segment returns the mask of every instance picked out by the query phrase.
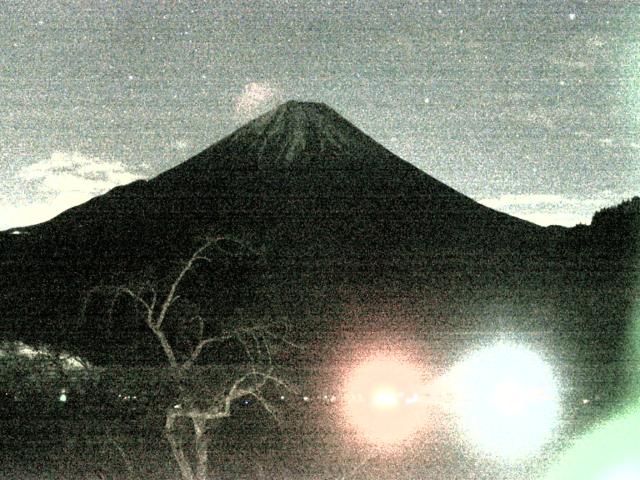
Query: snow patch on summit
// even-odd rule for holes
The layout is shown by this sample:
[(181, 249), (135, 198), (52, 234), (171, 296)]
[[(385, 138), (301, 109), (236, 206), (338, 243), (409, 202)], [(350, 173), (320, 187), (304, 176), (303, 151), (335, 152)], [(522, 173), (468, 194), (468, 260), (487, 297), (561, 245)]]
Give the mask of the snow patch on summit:
[(329, 107), (321, 103), (289, 101), (270, 111), (243, 126), (230, 137), (230, 143), (237, 145), (249, 145), (245, 152), (253, 158), (270, 159), (280, 166), (290, 166), (303, 157), (325, 158), (329, 155), (347, 151), (354, 153), (357, 149), (357, 145), (364, 135)]

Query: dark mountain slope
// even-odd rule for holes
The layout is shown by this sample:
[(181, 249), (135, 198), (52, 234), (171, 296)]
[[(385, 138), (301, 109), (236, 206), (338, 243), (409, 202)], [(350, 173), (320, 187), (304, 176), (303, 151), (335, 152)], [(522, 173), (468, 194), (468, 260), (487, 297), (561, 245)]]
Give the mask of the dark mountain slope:
[(447, 249), (470, 253), (489, 249), (518, 250), (538, 245), (544, 229), (483, 207), (400, 159), (365, 135), (332, 110), (321, 104), (289, 102), (248, 124), (226, 138), (184, 163), (147, 182), (138, 182), (118, 189), (72, 210), (45, 224), (31, 229), (33, 235), (60, 236), (63, 249), (79, 245), (79, 254), (97, 238), (104, 238), (97, 250), (103, 251), (105, 244), (114, 244), (116, 253), (133, 238), (146, 248), (180, 244), (207, 229), (244, 234), (260, 243), (273, 243), (273, 251), (288, 255), (368, 255), (373, 248), (395, 256), (407, 251), (427, 253), (430, 248)]

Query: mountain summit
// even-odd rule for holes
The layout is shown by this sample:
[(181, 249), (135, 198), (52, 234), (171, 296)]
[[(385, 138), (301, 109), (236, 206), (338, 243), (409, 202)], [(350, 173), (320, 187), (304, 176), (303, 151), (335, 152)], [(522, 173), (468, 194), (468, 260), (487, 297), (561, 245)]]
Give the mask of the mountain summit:
[[(332, 109), (321, 103), (289, 101), (250, 122), (221, 142), (227, 148), (242, 152), (247, 161), (256, 161), (259, 168), (300, 168), (311, 167), (328, 168), (337, 167), (330, 162), (341, 156), (358, 156), (357, 147), (371, 140)], [(274, 163), (267, 166), (259, 162), (268, 159)]]
[(353, 154), (352, 149), (363, 140), (363, 134), (325, 104), (306, 102), (289, 101), (254, 120), (238, 130), (227, 139), (229, 147), (244, 151), (251, 158), (269, 158), (274, 161), (276, 167), (293, 167), (308, 166), (307, 161), (313, 158), (317, 160), (325, 159), (324, 166), (327, 167), (326, 161), (346, 152)]
[(240, 170), (253, 168), (260, 170), (276, 169), (351, 170), (390, 168), (389, 159), (394, 156), (396, 164), (399, 159), (352, 124), (331, 108), (322, 103), (289, 101), (243, 125), (233, 133), (189, 160), (186, 164), (203, 163), (214, 163), (211, 168)]
[[(255, 119), (187, 161), (132, 190), (138, 196), (154, 202), (135, 205), (134, 212), (145, 212), (141, 221), (156, 217), (154, 223), (171, 224), (192, 235), (206, 228), (233, 232), (273, 246), (276, 251), (308, 255), (347, 255), (378, 248), (390, 254), (425, 251), (435, 247), (471, 252), (486, 248), (510, 250), (538, 235), (544, 229), (486, 208), (428, 175), (392, 153), (324, 104), (290, 101)], [(119, 209), (108, 206), (111, 212)], [(126, 186), (119, 195), (126, 194)]]

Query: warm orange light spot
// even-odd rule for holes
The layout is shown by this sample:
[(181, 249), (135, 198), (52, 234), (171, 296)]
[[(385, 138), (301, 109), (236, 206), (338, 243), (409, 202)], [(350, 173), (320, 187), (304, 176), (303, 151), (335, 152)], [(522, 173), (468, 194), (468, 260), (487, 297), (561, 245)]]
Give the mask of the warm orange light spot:
[(420, 394), (423, 390), (423, 381), (420, 369), (410, 361), (400, 356), (380, 356), (370, 357), (356, 366), (348, 374), (346, 382), (346, 392), (345, 411), (349, 423), (361, 433), (365, 440), (382, 446), (396, 444), (406, 439), (422, 427), (426, 418), (426, 406), (420, 403)]
[(375, 392), (372, 400), (374, 406), (383, 409), (393, 408), (397, 406), (398, 402), (398, 393), (392, 388), (386, 387), (382, 387)]

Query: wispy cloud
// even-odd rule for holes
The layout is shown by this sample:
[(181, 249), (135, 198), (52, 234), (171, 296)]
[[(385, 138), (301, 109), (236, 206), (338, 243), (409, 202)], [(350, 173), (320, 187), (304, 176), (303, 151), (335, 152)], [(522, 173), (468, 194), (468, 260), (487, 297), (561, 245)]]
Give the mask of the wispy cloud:
[(562, 50), (550, 55), (547, 60), (551, 66), (557, 67), (561, 72), (586, 73), (604, 62), (612, 61), (609, 56), (610, 50), (607, 40), (598, 34), (589, 36), (578, 36), (571, 40), (563, 43), (564, 47)]
[(183, 151), (189, 149), (190, 145), (189, 144), (186, 140), (181, 139), (177, 139), (172, 142), (171, 147), (174, 149), (179, 151)]
[(589, 69), (594, 67), (593, 61), (587, 60), (580, 60), (569, 58), (565, 58), (556, 56), (549, 59), (550, 63), (553, 65), (564, 67), (571, 70), (582, 70)]
[(516, 195), (512, 194), (507, 194), (497, 197), (481, 199), (480, 202), (485, 205), (495, 209), (516, 206), (532, 206), (553, 204), (563, 201), (563, 196), (552, 194), (520, 194)]
[(540, 127), (555, 131), (564, 125), (569, 125), (576, 114), (577, 111), (560, 105), (554, 106), (538, 106), (529, 108), (522, 110), (520, 115), (515, 120), (527, 125)]
[(591, 214), (587, 215), (579, 213), (560, 211), (546, 211), (544, 212), (514, 212), (509, 214), (514, 216), (542, 226), (558, 225), (567, 227), (571, 227), (580, 224), (589, 224), (591, 219)]
[(234, 105), (234, 113), (237, 121), (247, 121), (273, 107), (282, 100), (282, 91), (276, 86), (268, 82), (251, 82), (244, 86), (243, 91), (235, 98)]
[(622, 193), (606, 190), (590, 197), (583, 197), (541, 193), (521, 194), (510, 194), (480, 199), (480, 203), (489, 207), (532, 222), (543, 226), (554, 225), (573, 226), (579, 223), (589, 224), (594, 213), (604, 207), (613, 205), (633, 196), (633, 193)]
[(90, 194), (101, 193), (108, 188), (140, 178), (140, 176), (126, 168), (120, 161), (108, 161), (86, 156), (78, 152), (54, 152), (49, 159), (43, 160), (22, 168), (18, 173), (21, 178), (28, 181), (40, 181), (42, 189), (50, 191), (76, 191)]
[(84, 155), (78, 152), (53, 152), (49, 158), (31, 164), (17, 171), (17, 179), (30, 187), (32, 193), (28, 202), (14, 202), (4, 201), (0, 202), (0, 229), (34, 224), (48, 220), (67, 209), (82, 203), (115, 187), (143, 177), (139, 172), (135, 172), (117, 161), (108, 161)]
[(614, 141), (613, 139), (609, 137), (605, 137), (605, 138), (598, 139), (598, 143), (602, 146), (607, 147), (611, 147), (614, 145)]
[(619, 137), (607, 137), (599, 138), (595, 141), (600, 147), (608, 149), (619, 150), (629, 150), (634, 151), (640, 149), (640, 141), (635, 137)]

